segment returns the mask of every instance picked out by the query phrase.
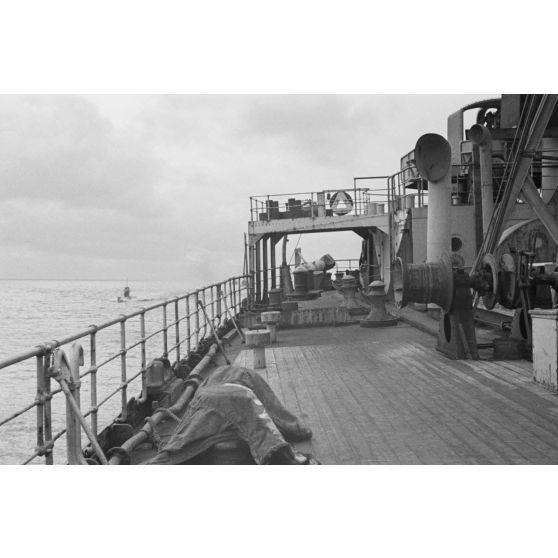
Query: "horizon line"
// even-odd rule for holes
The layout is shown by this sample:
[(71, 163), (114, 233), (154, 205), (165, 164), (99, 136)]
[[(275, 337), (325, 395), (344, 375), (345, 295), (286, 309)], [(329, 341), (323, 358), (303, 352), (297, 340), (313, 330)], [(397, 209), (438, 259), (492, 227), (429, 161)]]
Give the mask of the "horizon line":
[(180, 279), (168, 279), (164, 280), (158, 279), (137, 279), (139, 278), (132, 279), (110, 278), (106, 279), (90, 278), (33, 278), (11, 277), (0, 277), (0, 281), (103, 281), (108, 282), (127, 281), (129, 282), (134, 281), (138, 282), (143, 281), (143, 282), (172, 281), (183, 281)]

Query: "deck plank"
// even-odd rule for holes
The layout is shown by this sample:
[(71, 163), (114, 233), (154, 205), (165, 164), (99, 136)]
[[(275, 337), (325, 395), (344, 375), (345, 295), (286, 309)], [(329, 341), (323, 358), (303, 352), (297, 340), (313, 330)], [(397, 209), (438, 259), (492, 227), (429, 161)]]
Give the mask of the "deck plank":
[(350, 447), (353, 458), (357, 458), (358, 462), (377, 462), (378, 460), (373, 448), (369, 443), (366, 436), (370, 429), (362, 429), (358, 421), (358, 408), (351, 402), (352, 394), (340, 377), (337, 370), (329, 366), (324, 366), (319, 356), (319, 349), (312, 353), (312, 346), (302, 353), (313, 373), (319, 372), (323, 383), (327, 386), (330, 394), (329, 403), (331, 410), (332, 418), (339, 427)]
[[(523, 444), (522, 452), (517, 449), (522, 445), (517, 443), (518, 439), (516, 433), (510, 425), (518, 417), (509, 415), (507, 408), (507, 403), (497, 390), (497, 385), (486, 384), (480, 381), (482, 377), (475, 374), (475, 365), (463, 362), (446, 361), (445, 357), (434, 355), (428, 367), (420, 366), (420, 371), (427, 376), (434, 386), (438, 385), (440, 390), (445, 394), (444, 400), (439, 403), (438, 408), (442, 409), (446, 403), (460, 411), (456, 416), (464, 428), (468, 429), (488, 456), (494, 452), (498, 455), (490, 457), (497, 462), (501, 459), (510, 463), (524, 463), (528, 461), (527, 454), (532, 453), (532, 448), (530, 443)], [(460, 368), (469, 369), (465, 375)]]
[(558, 399), (530, 381), (530, 362), (452, 361), (434, 350), (434, 339), (408, 326), (402, 326), (371, 332), (357, 326), (279, 331), (281, 343), (273, 348), (269, 368), (264, 375), (287, 407), (306, 417), (315, 434), (311, 448), (323, 463), (558, 463)]
[[(278, 343), (266, 349), (267, 367), (259, 371), (283, 403), (313, 429), (313, 440), (296, 445), (299, 450), (312, 452), (323, 464), (517, 464), (558, 463), (558, 398), (532, 381), (532, 364), (526, 361), (452, 361), (435, 350), (435, 338), (404, 324), (395, 327), (370, 330), (353, 325), (345, 326), (279, 330)], [(239, 344), (229, 353), (235, 364), (251, 368), (253, 363), (252, 351)]]
[[(461, 375), (461, 379), (470, 385), (471, 389), (479, 388), (480, 383), (484, 382), (480, 393), (475, 393), (464, 405), (473, 405), (477, 415), (486, 419), (480, 426), (496, 428), (499, 432), (496, 442), (501, 438), (507, 440), (510, 447), (523, 445), (523, 451), (532, 456), (533, 448), (538, 446), (541, 453), (540, 457), (544, 462), (547, 451), (556, 451), (555, 425), (548, 420), (550, 410), (545, 402), (549, 393), (532, 383), (522, 389), (517, 389), (517, 385), (511, 386), (491, 381), (486, 382), (486, 377), (482, 374), (482, 370), (486, 365), (497, 366), (497, 363), (484, 363), (480, 361), (475, 363), (469, 362), (453, 363), (451, 368), (447, 370), (448, 374)], [(470, 377), (465, 376), (457, 368), (465, 368)], [(519, 432), (516, 427), (519, 422), (522, 426)], [(555, 407), (555, 399), (550, 406)], [(473, 378), (476, 374), (478, 379)]]
[[(320, 461), (326, 464), (333, 463), (350, 463), (355, 461), (350, 446), (334, 421), (330, 401), (331, 397), (330, 388), (321, 381), (320, 374), (314, 374), (307, 361), (302, 358), (302, 352), (299, 347), (294, 350), (289, 350), (288, 357), (281, 368), (287, 373), (283, 377), (285, 382), (296, 378), (296, 389), (301, 391), (302, 408), (309, 414), (309, 410), (313, 409), (319, 418), (319, 427), (325, 434), (327, 438), (327, 443), (322, 451), (319, 445), (320, 441), (315, 432), (313, 445), (317, 448), (317, 456)], [(310, 420), (310, 427), (315, 431), (318, 424)]]

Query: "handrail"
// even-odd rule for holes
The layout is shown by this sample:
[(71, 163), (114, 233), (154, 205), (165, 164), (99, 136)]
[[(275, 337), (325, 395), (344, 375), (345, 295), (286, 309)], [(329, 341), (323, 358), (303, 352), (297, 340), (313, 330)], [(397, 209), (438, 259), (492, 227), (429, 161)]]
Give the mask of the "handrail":
[[(99, 325), (93, 325), (60, 339), (45, 342), (23, 352), (0, 361), (0, 371), (14, 365), (26, 363), (35, 357), (37, 384), (35, 400), (0, 420), (0, 427), (8, 427), (10, 422), (36, 408), (36, 448), (32, 455), (22, 461), (27, 464), (42, 455), (47, 464), (53, 464), (53, 453), (55, 442), (67, 432), (65, 428), (53, 434), (53, 418), (60, 419), (54, 413), (51, 403), (56, 396), (64, 392), (61, 388), (51, 390), (52, 361), (55, 350), (69, 343), (89, 337), (89, 367), (78, 376), (80, 382), (87, 381), (90, 397), (90, 407), (82, 411), (83, 416), (89, 418), (88, 428), (96, 438), (98, 431), (98, 413), (100, 408), (117, 394), (121, 394), (120, 410), (121, 418), (125, 420), (127, 411), (128, 385), (141, 378), (143, 385), (147, 364), (147, 341), (151, 340), (154, 345), (158, 336), (163, 338), (157, 349), (151, 349), (154, 358), (171, 354), (177, 360), (198, 350), (201, 342), (205, 339), (209, 328), (217, 328), (225, 322), (229, 313), (235, 315), (242, 309), (242, 300), (248, 295), (248, 275), (240, 275), (189, 292), (116, 317)], [(118, 350), (104, 354), (102, 361), (98, 363), (98, 333), (120, 324)], [(119, 365), (109, 367), (110, 372), (114, 368), (120, 368), (120, 383), (108, 385), (110, 393), (104, 393), (99, 402), (97, 390), (98, 375), (109, 363), (119, 361)], [(134, 349), (140, 352), (141, 361), (131, 378), (126, 372), (131, 365), (128, 361), (129, 353)], [(129, 321), (139, 316), (139, 334), (126, 327)], [(150, 331), (146, 331), (146, 315), (151, 317), (160, 309), (164, 312), (149, 324)], [(181, 348), (185, 346), (186, 355), (181, 355)], [(166, 312), (170, 304), (172, 313)], [(186, 328), (179, 326), (186, 321)], [(200, 317), (200, 305), (204, 315)]]
[[(45, 342), (32, 349), (0, 361), (0, 370), (9, 366), (15, 364), (32, 357), (46, 354), (54, 349), (82, 338), (93, 333), (97, 332), (117, 324), (155, 309), (160, 308), (176, 301), (184, 300), (188, 297), (221, 284), (223, 283), (215, 283), (205, 287), (192, 291), (178, 297), (172, 298), (135, 311), (128, 314), (122, 314), (118, 317), (98, 325), (92, 325), (87, 328), (60, 340), (54, 340)], [(242, 275), (226, 280), (239, 279), (248, 279), (249, 275)]]

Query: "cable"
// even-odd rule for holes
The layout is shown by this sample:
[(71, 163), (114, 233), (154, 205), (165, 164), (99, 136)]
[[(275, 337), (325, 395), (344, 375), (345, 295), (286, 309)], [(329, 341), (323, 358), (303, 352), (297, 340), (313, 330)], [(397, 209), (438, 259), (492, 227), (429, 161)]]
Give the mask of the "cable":
[(296, 244), (296, 245), (291, 255), (291, 257), (288, 263), (288, 265), (290, 265), (295, 253), (296, 249), (297, 248), (302, 235), (300, 233)]

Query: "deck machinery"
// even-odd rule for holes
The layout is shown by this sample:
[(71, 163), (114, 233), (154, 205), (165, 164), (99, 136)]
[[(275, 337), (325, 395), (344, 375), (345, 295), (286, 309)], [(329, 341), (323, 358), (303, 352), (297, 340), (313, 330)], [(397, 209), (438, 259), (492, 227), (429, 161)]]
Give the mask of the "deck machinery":
[[(510, 317), (509, 337), (528, 350), (531, 343), (530, 308), (552, 308), (557, 285), (558, 209), (558, 115), (556, 95), (510, 94), (468, 105), (448, 117), (447, 139), (435, 134), (424, 134), (413, 149), (401, 158), (399, 171), (391, 176), (354, 178), (354, 189), (309, 193), (304, 201), (291, 196), (283, 204), (276, 195), (251, 199), (252, 213), (248, 234), (248, 272), (252, 280), (252, 303), (266, 303), (269, 289), (277, 286), (275, 246), (286, 234), (352, 230), (364, 240), (360, 264), (363, 287), (377, 278), (384, 282), (400, 307), (411, 303), (415, 308), (439, 313), (438, 349), (453, 358), (478, 358), (473, 319), (476, 312), (499, 312)], [(379, 188), (357, 188), (357, 182), (364, 178), (382, 182)], [(473, 124), (465, 128), (472, 115)]]

